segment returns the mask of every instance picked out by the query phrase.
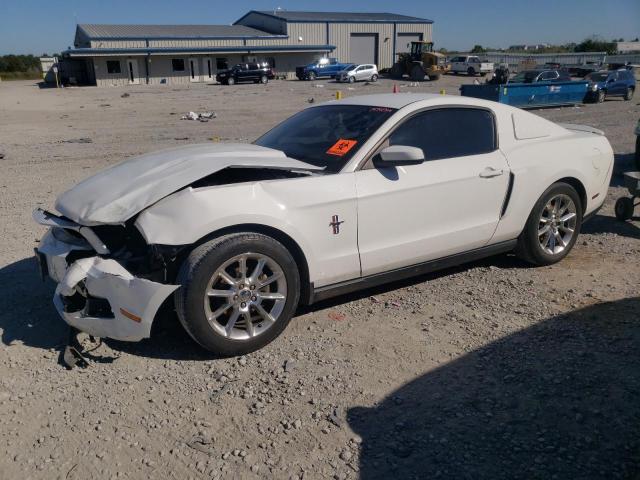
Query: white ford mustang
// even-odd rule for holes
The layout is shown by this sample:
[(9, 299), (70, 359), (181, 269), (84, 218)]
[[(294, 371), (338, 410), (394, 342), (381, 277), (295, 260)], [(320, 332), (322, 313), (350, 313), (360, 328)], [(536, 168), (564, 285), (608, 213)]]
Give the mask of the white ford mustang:
[(572, 248), (585, 218), (595, 213), (605, 200), (613, 165), (613, 151), (601, 131), (582, 126), (554, 124), (533, 114), (504, 105), (466, 97), (407, 94), (359, 96), (314, 106), (299, 112), (250, 144), (207, 144), (175, 148), (133, 158), (89, 178), (58, 197), (55, 207), (60, 216), (40, 209), (34, 212), (35, 221), (50, 228), (36, 249), (42, 272), (58, 282), (53, 303), (68, 324), (95, 336), (134, 341), (149, 337), (152, 323), (160, 306), (169, 301), (189, 334), (202, 346), (221, 355), (242, 354), (264, 346), (282, 332), (301, 303), (309, 304), (327, 297), (512, 250), (536, 266), (560, 261)]

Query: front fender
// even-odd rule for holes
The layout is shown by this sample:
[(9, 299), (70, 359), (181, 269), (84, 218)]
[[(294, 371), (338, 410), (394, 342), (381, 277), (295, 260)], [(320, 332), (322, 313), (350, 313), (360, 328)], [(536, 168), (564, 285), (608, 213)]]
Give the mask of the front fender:
[[(353, 174), (339, 174), (268, 182), (247, 183), (197, 188), (187, 188), (172, 195), (143, 211), (136, 220), (135, 225), (149, 244), (174, 245), (193, 245), (214, 232), (246, 224), (265, 226), (279, 231), (291, 238), (300, 248), (307, 261), (310, 280), (319, 286), (356, 277), (361, 272), (357, 247), (357, 215)], [(335, 215), (341, 222), (338, 235), (334, 234), (330, 223)]]

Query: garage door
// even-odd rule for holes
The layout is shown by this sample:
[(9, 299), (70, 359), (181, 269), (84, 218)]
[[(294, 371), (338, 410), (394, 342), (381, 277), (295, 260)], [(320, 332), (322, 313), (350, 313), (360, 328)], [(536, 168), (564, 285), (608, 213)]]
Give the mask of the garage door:
[(358, 34), (352, 33), (350, 40), (350, 62), (360, 64), (377, 64), (377, 52), (378, 34)]
[(422, 33), (398, 33), (396, 37), (396, 53), (402, 53), (410, 51), (410, 43), (416, 41), (422, 41)]

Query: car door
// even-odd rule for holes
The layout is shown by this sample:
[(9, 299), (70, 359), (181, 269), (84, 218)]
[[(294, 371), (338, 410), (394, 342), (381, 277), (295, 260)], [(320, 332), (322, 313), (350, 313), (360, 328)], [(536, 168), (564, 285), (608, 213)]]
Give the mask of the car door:
[(366, 66), (362, 65), (358, 67), (357, 67), (355, 71), (355, 75), (354, 75), (356, 80), (363, 80), (366, 73), (365, 74), (366, 68)]
[(413, 115), (397, 127), (379, 148), (389, 145), (406, 145), (421, 148), (427, 161), (417, 165), (375, 168), (375, 155), (355, 174), (358, 199), (358, 239), (362, 272), (364, 276), (412, 265), (482, 247), (489, 243), (498, 224), (509, 181), (509, 171), (505, 157), (497, 147), (497, 132), (493, 113), (486, 109), (452, 107), (427, 110)]
[(610, 76), (608, 80), (609, 85), (607, 91), (608, 94), (613, 95), (620, 95), (626, 90), (624, 81), (621, 78), (620, 72), (613, 72)]

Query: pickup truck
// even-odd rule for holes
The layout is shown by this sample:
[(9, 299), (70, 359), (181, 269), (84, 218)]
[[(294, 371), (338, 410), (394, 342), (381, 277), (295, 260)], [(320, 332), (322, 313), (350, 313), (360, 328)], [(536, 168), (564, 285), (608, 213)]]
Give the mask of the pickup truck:
[(315, 62), (305, 66), (296, 68), (296, 77), (300, 80), (314, 80), (321, 77), (336, 77), (338, 73), (350, 66), (350, 63), (339, 63), (336, 58), (323, 58)]
[(494, 70), (494, 64), (490, 62), (481, 62), (478, 56), (468, 56), (458, 56), (451, 59), (450, 64), (451, 66), (450, 71), (456, 74), (461, 73), (465, 73), (471, 76), (479, 75), (484, 76)]

